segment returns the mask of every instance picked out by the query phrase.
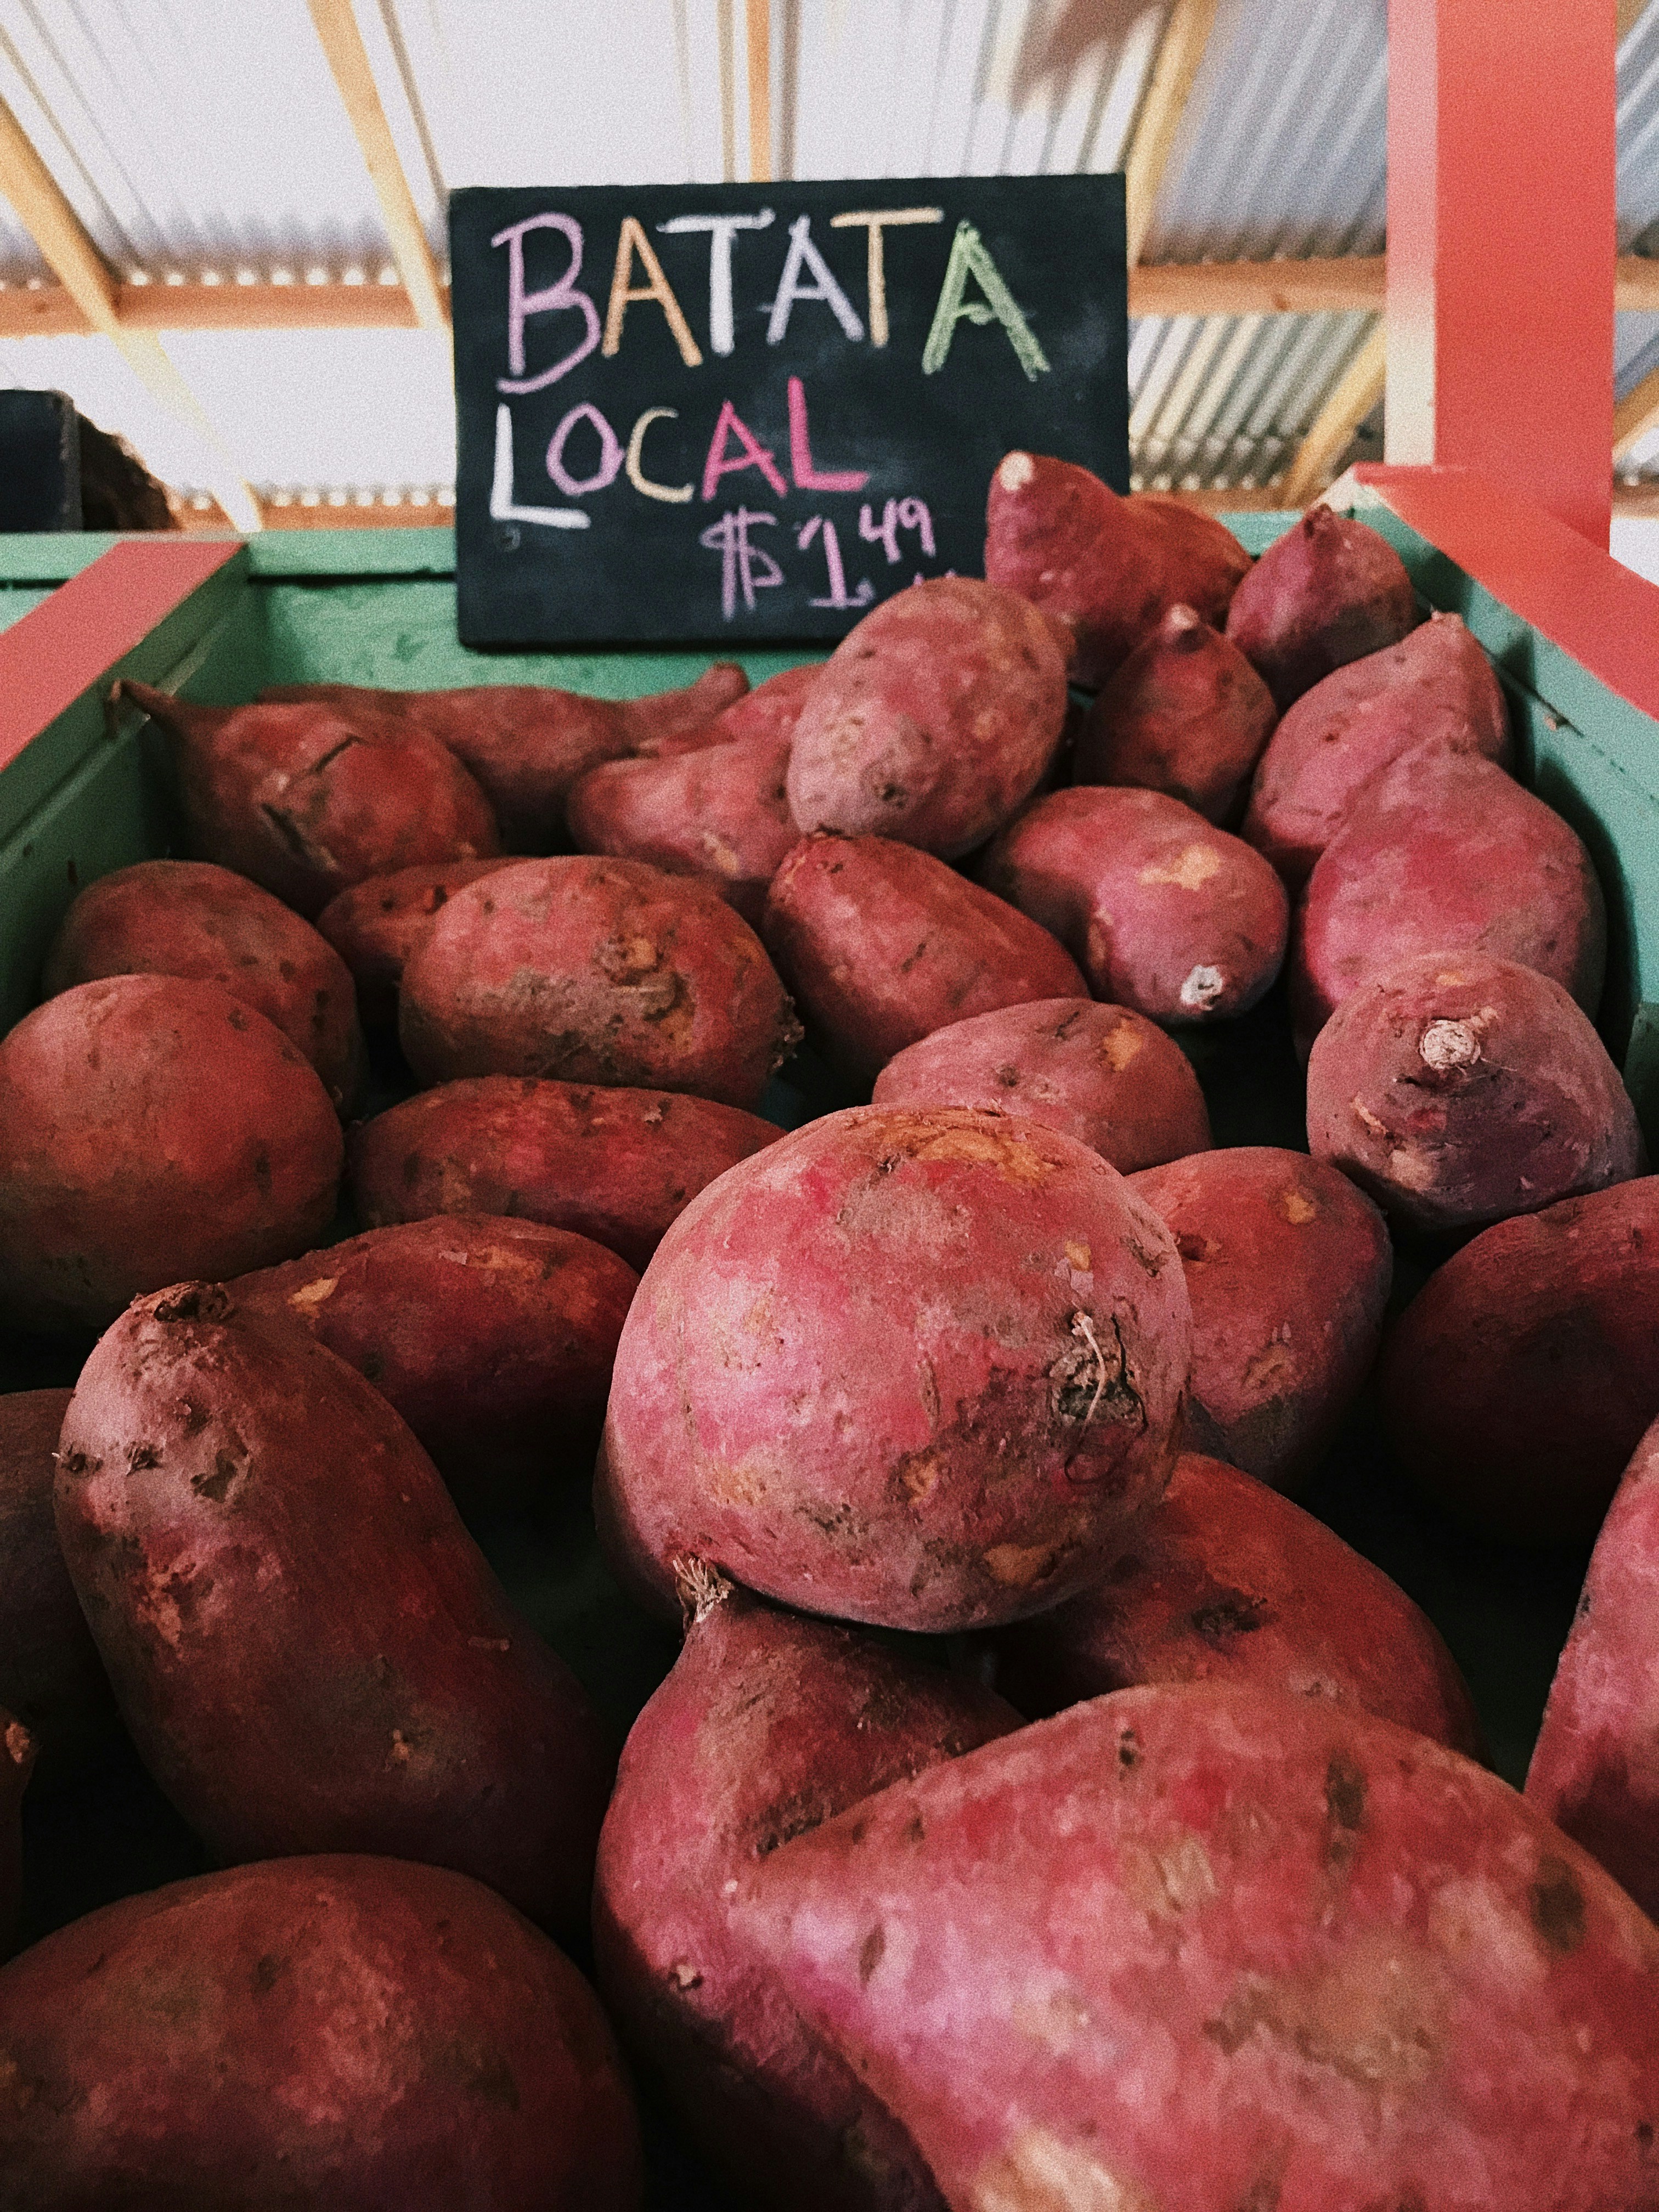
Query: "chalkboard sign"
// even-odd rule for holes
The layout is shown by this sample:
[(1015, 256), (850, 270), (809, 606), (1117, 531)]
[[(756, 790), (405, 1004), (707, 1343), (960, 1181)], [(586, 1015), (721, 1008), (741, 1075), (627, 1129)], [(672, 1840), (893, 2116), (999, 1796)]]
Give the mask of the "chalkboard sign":
[(834, 640), (873, 604), (923, 576), (981, 573), (988, 484), (1003, 453), (1021, 447), (1078, 461), (1127, 490), (1127, 282), (1123, 180), (1111, 177), (944, 179), (756, 185), (459, 190), (449, 203), (458, 423), (457, 540), (460, 639), (469, 646)]
[(0, 392), (0, 532), (78, 531), (82, 526), (82, 499), (77, 416), (72, 401), (62, 392), (9, 388)]

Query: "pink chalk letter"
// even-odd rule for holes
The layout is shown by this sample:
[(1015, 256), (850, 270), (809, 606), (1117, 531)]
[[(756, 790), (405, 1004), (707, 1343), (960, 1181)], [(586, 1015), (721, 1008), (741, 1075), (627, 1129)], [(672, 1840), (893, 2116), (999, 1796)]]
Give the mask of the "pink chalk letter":
[[(574, 284), (582, 264), (583, 235), (580, 224), (568, 216), (549, 211), (505, 228), (491, 239), (492, 246), (507, 243), (509, 253), (507, 338), (512, 378), (496, 380), (502, 392), (529, 393), (547, 386), (568, 373), (600, 344), (600, 319), (593, 301)], [(529, 315), (571, 308), (580, 310), (585, 320), (585, 337), (572, 351), (550, 368), (534, 376), (526, 377), (525, 324)], [(567, 270), (554, 285), (527, 294), (525, 288), (524, 235), (535, 228), (556, 229), (568, 240), (572, 255)]]
[[(724, 401), (709, 447), (702, 482), (702, 498), (706, 501), (714, 500), (720, 476), (755, 466), (779, 497), (787, 497), (788, 487), (775, 465), (772, 452), (761, 445), (738, 416), (729, 398)], [(726, 445), (734, 434), (742, 452), (729, 457)]]
[(854, 492), (862, 489), (868, 481), (869, 471), (815, 471), (811, 448), (807, 402), (803, 382), (798, 375), (787, 380), (792, 472), (798, 489)]

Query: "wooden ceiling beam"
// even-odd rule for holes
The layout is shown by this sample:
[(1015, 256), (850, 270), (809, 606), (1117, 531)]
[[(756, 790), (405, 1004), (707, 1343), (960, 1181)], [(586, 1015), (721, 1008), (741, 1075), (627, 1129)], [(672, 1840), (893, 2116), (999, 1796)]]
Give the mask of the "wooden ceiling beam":
[(1358, 429), (1384, 395), (1387, 352), (1385, 324), (1380, 319), (1336, 382), (1277, 487), (1279, 502), (1288, 507), (1302, 507), (1317, 496), (1334, 475)]
[(750, 182), (773, 181), (770, 37), (770, 0), (745, 0), (745, 25)]
[(1218, 0), (1173, 0), (1148, 79), (1124, 161), (1127, 215), (1127, 259), (1132, 272), (1136, 269), (1152, 222), (1158, 193), (1190, 94), (1213, 27)]

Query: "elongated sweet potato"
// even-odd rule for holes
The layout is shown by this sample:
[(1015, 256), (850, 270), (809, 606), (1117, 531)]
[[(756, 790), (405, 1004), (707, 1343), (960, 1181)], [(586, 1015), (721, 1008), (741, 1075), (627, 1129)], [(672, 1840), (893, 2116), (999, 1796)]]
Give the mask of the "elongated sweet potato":
[(990, 1633), (978, 1655), (981, 1675), (1033, 1719), (1085, 1700), (1146, 1683), (1231, 1682), (1354, 1707), (1480, 1758), (1482, 1732), (1467, 1686), (1434, 1625), (1391, 1580), (1309, 1514), (1250, 1476), (1216, 1459), (1183, 1452), (1165, 1495), (1128, 1554), (1098, 1583), (1050, 1612)]
[(1659, 1919), (1659, 1422), (1643, 1435), (1598, 1536), (1571, 1633), (1559, 1661), (1526, 1781), (1526, 1794), (1540, 1810), (1588, 1850), (1652, 1918)]
[(335, 896), (317, 916), (316, 929), (335, 949), (354, 977), (361, 1017), (365, 1024), (395, 1027), (403, 970), (409, 956), (435, 914), (456, 890), (511, 863), (499, 856), (486, 860), (426, 863), (365, 879)]
[(576, 1232), (610, 1248), (635, 1268), (642, 1268), (665, 1231), (693, 1196), (733, 1164), (776, 1140), (779, 1128), (747, 1113), (684, 1095), (631, 1089), (592, 1089), (547, 1080), (501, 1077), (441, 1085), (377, 1115), (353, 1133), (349, 1178), (359, 1215), (372, 1227), (450, 1213), (515, 1216)]
[(816, 660), (783, 670), (721, 709), (713, 720), (684, 728), (671, 728), (635, 743), (631, 751), (635, 758), (665, 758), (745, 739), (765, 738), (789, 740), (806, 696), (823, 664)]
[(1596, 1863), (1494, 1776), (1427, 1739), (1328, 1700), (1207, 1685), (1135, 1688), (1078, 1707), (899, 1784), (769, 1856), (733, 1901), (735, 1938), (771, 1966), (798, 2008), (905, 2127), (953, 2206), (1184, 2212), (1431, 2207), (1449, 2212), (1606, 2212), (1651, 2200), (1653, 2100), (1659, 2075), (1659, 1934)]
[(1182, 1256), (1193, 1312), (1194, 1350), (1188, 1417), (1189, 1441), (1279, 1489), (1294, 1492), (1312, 1475), (1375, 1361), (1392, 1279), (1392, 1249), (1378, 1209), (1333, 1168), (1292, 1152), (1253, 1146), (1222, 1149), (1148, 1170), (1132, 1179), (1133, 1190), (1164, 1221)]
[(373, 1383), (410, 1428), (451, 1486), (473, 1498), (532, 1502), (552, 1474), (592, 1465), (616, 1346), (638, 1277), (615, 1253), (582, 1236), (533, 1222), (491, 1216), (449, 1214), (373, 1230), (297, 1261), (240, 1278), (227, 1287), (239, 1310), (295, 1321)]
[(487, 1888), (453, 1873), (370, 1856), (319, 1856), (216, 1872), (109, 1905), (40, 1942), (0, 1973), (0, 2058), (16, 2089), (0, 2104), (0, 2162), (10, 2212), (57, 2212), (70, 2205), (166, 2212), (196, 2207), (328, 2207), (330, 2212), (452, 2212), (532, 2204), (552, 2212), (637, 2212), (641, 2161), (630, 2096), (608, 2026), (591, 1990), (561, 1953)]
[(332, 1216), (343, 1150), (338, 1119), (315, 1069), (270, 1021), (216, 984), (162, 976), (125, 975), (76, 986), (34, 1010), (0, 1042), (0, 1312), (17, 1324), (61, 1330), (104, 1327), (133, 1296), (195, 1273), (225, 1276), (287, 1258), (318, 1243)]
[(318, 932), (259, 885), (214, 864), (159, 860), (118, 870), (87, 886), (74, 901), (46, 956), (41, 983), (48, 996), (100, 977), (136, 973), (165, 975), (215, 982), (270, 1020), (313, 1065), (342, 1116), (355, 1111), (367, 1067), (351, 975), (338, 953)]
[(1056, 999), (1002, 1009), (949, 1025), (894, 1056), (876, 1080), (872, 1102), (878, 1105), (964, 1107), (1019, 1116), (1062, 1131), (1099, 1153), (1123, 1174), (1209, 1148), (1211, 1130), (1202, 1092), (1187, 1056), (1154, 1024), (1127, 1009), (1078, 999)]
[(16, 1929), (22, 1890), (21, 1805), (36, 1755), (36, 1742), (27, 1728), (10, 1711), (0, 1707), (0, 1958), (9, 1951)]
[(1069, 780), (1073, 783), (1138, 787), (1166, 793), (1220, 827), (1236, 823), (1251, 775), (1278, 718), (1267, 686), (1242, 653), (1189, 607), (1177, 603), (1109, 679), (1091, 706), (1076, 746)]
[(828, 1054), (850, 1077), (867, 1082), (897, 1053), (947, 1024), (998, 1008), (1058, 996), (1086, 996), (1085, 979), (1057, 939), (1004, 901), (960, 877), (936, 857), (888, 839), (820, 836), (800, 841), (780, 866), (769, 891), (761, 926), (765, 944)]
[(1412, 580), (1397, 553), (1378, 532), (1324, 506), (1314, 506), (1261, 557), (1232, 597), (1225, 633), (1263, 676), (1281, 714), (1333, 670), (1398, 643), (1419, 621)]
[(1659, 1401), (1659, 1177), (1647, 1176), (1493, 1224), (1443, 1262), (1388, 1334), (1378, 1371), (1379, 1408), (1396, 1457), (1417, 1482), (1455, 1516), (1500, 1540), (1577, 1544), (1591, 1540)]
[(1456, 615), (1437, 611), (1400, 641), (1336, 669), (1303, 694), (1274, 731), (1256, 770), (1242, 835), (1270, 860), (1294, 889), (1303, 884), (1324, 850), (1350, 819), (1364, 784), (1406, 753), (1425, 749), (1477, 754), (1507, 767), (1510, 752), (1508, 714), (1501, 688), (1486, 655)]
[(496, 816), (483, 792), (448, 749), (403, 718), (374, 710), (301, 703), (229, 708), (197, 705), (124, 679), (117, 689), (152, 718), (170, 739), (180, 803), (195, 855), (246, 875), (309, 919), (353, 882), (424, 861), (488, 857), (501, 850)]
[(1189, 1351), (1188, 1303), (1173, 1245), (1158, 1221), (1096, 1153), (1041, 1124), (957, 1110), (867, 1108), (832, 1114), (793, 1133), (702, 1194), (665, 1238), (629, 1315), (617, 1354), (598, 1482), (602, 1538), (629, 1583), (672, 1610), (676, 1559), (703, 1559), (763, 1593), (816, 1613), (929, 1632), (990, 1623), (1054, 1604), (1106, 1567), (1168, 1480)]
[(779, 1612), (717, 1582), (692, 1625), (677, 1665), (642, 1711), (628, 1740), (600, 1842), (594, 1899), (596, 1968), (601, 1990), (635, 2053), (653, 2068), (696, 2141), (747, 2201), (787, 2203), (804, 2212), (943, 2212), (942, 2202), (912, 2148), (847, 2064), (811, 2042), (776, 1984), (732, 1942), (727, 1923), (727, 1890), (779, 1846), (880, 1789), (1020, 1726), (1019, 1716), (994, 1694), (847, 1628)]
[(1275, 872), (1249, 847), (1163, 792), (1087, 786), (1054, 793), (1035, 802), (994, 841), (979, 865), (985, 885), (1054, 933), (1080, 963), (1096, 996), (1170, 1024), (1224, 1019), (1246, 1011), (1270, 988), (1284, 958), (1289, 927), (1289, 900)]
[(921, 581), (881, 603), (848, 633), (812, 684), (795, 726), (787, 771), (789, 807), (800, 834), (827, 829), (849, 836), (883, 836), (953, 859), (979, 845), (1029, 797), (1049, 764), (1059, 742), (1066, 705), (1066, 660), (1050, 625), (1026, 599), (975, 579), (953, 576)]
[(64, 1558), (132, 1737), (154, 1778), (217, 1857), (228, 1862), (342, 1849), (430, 1862), (477, 1875), (540, 1923), (568, 1932), (580, 1928), (613, 1762), (599, 1722), (574, 1677), (511, 1607), (412, 1433), (368, 1382), (295, 1324), (240, 1310), (222, 1288), (183, 1284), (134, 1304), (100, 1341), (78, 1382), (61, 1437), (55, 1509)]
[(1171, 606), (1184, 603), (1219, 629), (1235, 592), (1250, 566), (1249, 556), (1224, 524), (1150, 495), (1122, 498), (1086, 469), (1059, 459), (1017, 451), (1006, 454), (993, 477), (988, 507), (985, 572), (988, 580), (1025, 597), (1072, 632), (1071, 675), (1082, 686), (1097, 687), (1158, 624)]
[(1430, 954), (1377, 973), (1344, 998), (1316, 1040), (1308, 1069), (1308, 1133), (1312, 1154), (1340, 1168), (1402, 1224), (1423, 1231), (1467, 1230), (1632, 1178), (1643, 1166), (1643, 1146), (1633, 1105), (1592, 1024), (1559, 983), (1517, 963), (1480, 956)]
[(427, 1083), (501, 1074), (690, 1091), (732, 1106), (750, 1107), (800, 1036), (790, 1002), (759, 939), (711, 887), (633, 860), (562, 858), (520, 862), (453, 893), (410, 953), (399, 999), (399, 1036), (411, 1067)]

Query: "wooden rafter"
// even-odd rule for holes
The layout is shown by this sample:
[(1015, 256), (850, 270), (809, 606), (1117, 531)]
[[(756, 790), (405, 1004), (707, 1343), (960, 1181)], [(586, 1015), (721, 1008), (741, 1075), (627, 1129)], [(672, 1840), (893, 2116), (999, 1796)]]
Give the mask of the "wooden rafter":
[(769, 182), (772, 180), (772, 141), (770, 34), (770, 0), (745, 0), (745, 19), (750, 181)]
[(1617, 13), (1617, 37), (1621, 43), (1644, 14), (1649, 4), (1649, 0), (1618, 0)]
[(307, 0), (312, 18), (362, 155), (380, 205), (392, 253), (418, 325), (436, 330), (448, 326), (448, 301), (394, 142), (350, 0)]
[(1659, 368), (1646, 374), (1615, 406), (1613, 420), (1614, 436), (1613, 459), (1615, 466), (1623, 462), (1636, 446), (1659, 425)]
[(1299, 508), (1316, 497), (1332, 477), (1359, 427), (1383, 397), (1386, 374), (1386, 326), (1379, 319), (1343, 373), (1304, 440), (1278, 488), (1279, 504)]
[(1184, 111), (1213, 26), (1218, 0), (1173, 0), (1141, 103), (1125, 161), (1128, 264), (1132, 271), (1139, 262), (1152, 222), (1157, 196)]

